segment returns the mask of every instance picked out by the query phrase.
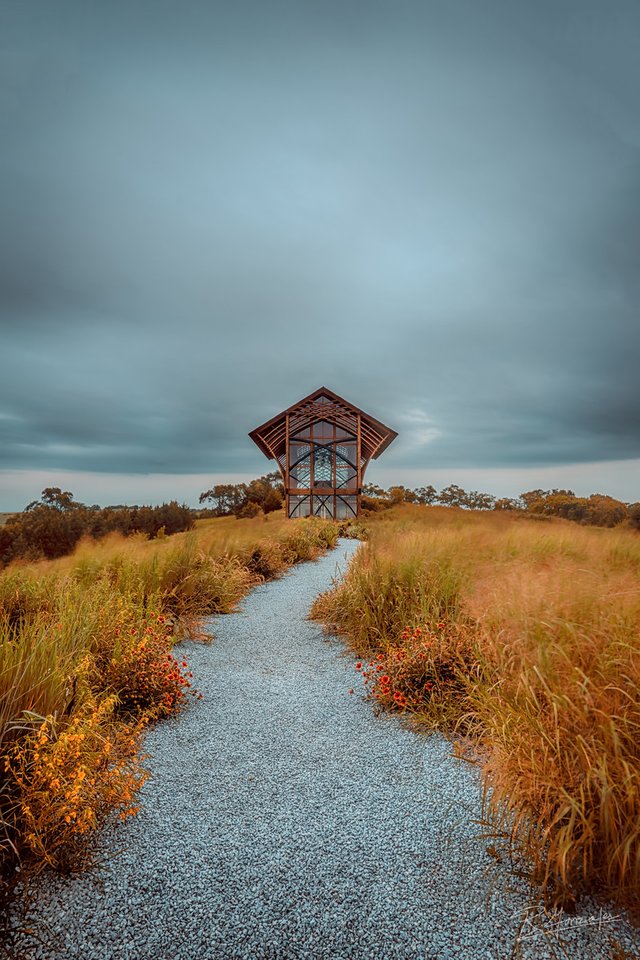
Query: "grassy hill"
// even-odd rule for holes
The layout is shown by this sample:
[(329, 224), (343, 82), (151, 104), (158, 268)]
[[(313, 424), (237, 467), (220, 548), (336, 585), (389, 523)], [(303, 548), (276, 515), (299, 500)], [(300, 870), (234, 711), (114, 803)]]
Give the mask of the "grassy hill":
[(404, 506), (376, 515), (370, 525), (370, 542), (354, 559), (343, 583), (316, 601), (314, 614), (346, 635), (360, 663), (365, 690), (378, 709), (398, 710), (429, 729), (438, 728), (471, 745), (484, 782), (486, 826), (490, 834), (505, 841), (507, 854), (517, 854), (552, 904), (568, 904), (582, 889), (595, 889), (636, 907), (640, 880), (640, 535), (629, 529), (600, 529), (549, 518), (535, 520), (519, 513)]
[[(422, 730), (440, 729), (454, 740), (459, 755), (479, 765), (484, 786), (485, 827), (497, 856), (511, 856), (539, 885), (549, 904), (568, 906), (584, 889), (606, 894), (619, 904), (637, 906), (640, 870), (640, 535), (632, 529), (587, 527), (565, 520), (510, 511), (481, 511), (404, 504), (363, 517), (356, 528), (365, 539), (342, 583), (316, 600), (313, 615), (341, 632), (351, 646), (364, 692), (378, 710), (394, 710)], [(339, 525), (314, 519), (290, 521), (279, 512), (251, 519), (219, 518), (198, 521), (194, 530), (155, 540), (112, 534), (100, 542), (82, 541), (71, 556), (32, 564), (13, 564), (0, 573), (0, 798), (0, 851), (9, 877), (16, 859), (33, 870), (47, 863), (65, 867), (83, 847), (85, 836), (114, 808), (125, 818), (135, 812), (134, 795), (145, 776), (137, 764), (139, 736), (146, 724), (176, 711), (194, 691), (186, 662), (170, 653), (177, 637), (198, 633), (198, 619), (207, 613), (231, 611), (250, 587), (336, 542)]]
[(140, 761), (140, 737), (147, 725), (179, 711), (190, 696), (197, 696), (186, 659), (173, 656), (174, 641), (188, 635), (209, 639), (198, 633), (198, 620), (207, 614), (230, 612), (253, 585), (280, 573), (297, 561), (310, 559), (337, 541), (338, 525), (321, 521), (287, 521), (278, 513), (259, 520), (201, 520), (193, 531), (153, 540), (112, 534), (101, 541), (82, 541), (71, 556), (29, 564), (17, 561), (0, 572), (0, 901), (18, 877), (48, 865), (66, 869), (84, 862), (89, 835), (114, 810), (124, 819), (136, 813), (135, 795), (147, 776)]

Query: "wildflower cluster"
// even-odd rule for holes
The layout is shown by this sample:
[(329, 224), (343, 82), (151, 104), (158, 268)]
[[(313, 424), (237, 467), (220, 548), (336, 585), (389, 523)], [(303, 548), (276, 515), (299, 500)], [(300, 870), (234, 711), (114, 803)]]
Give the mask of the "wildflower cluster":
[(455, 623), (440, 621), (430, 626), (407, 628), (400, 634), (398, 642), (389, 646), (368, 662), (358, 661), (355, 666), (364, 681), (367, 699), (374, 701), (379, 708), (404, 712), (437, 714), (451, 717), (459, 712), (458, 706), (468, 684), (473, 662), (471, 654), (469, 632), (465, 626)]
[(100, 824), (111, 811), (117, 811), (122, 821), (135, 814), (134, 795), (147, 779), (148, 773), (142, 768), (138, 748), (142, 725), (118, 723), (114, 719), (117, 699), (111, 696), (98, 704), (89, 702), (64, 726), (52, 715), (46, 717), (32, 733), (21, 738), (3, 759), (4, 775), (10, 775), (15, 793), (14, 815), (21, 839), (22, 854), (29, 853), (41, 864), (60, 868), (72, 865), (86, 845), (87, 835)]
[(108, 661), (102, 664), (102, 682), (110, 689), (117, 693), (120, 703), (120, 711), (126, 714), (144, 715), (147, 720), (155, 720), (177, 712), (185, 703), (188, 696), (202, 699), (202, 695), (192, 687), (192, 674), (185, 659), (177, 659), (172, 652), (171, 628), (167, 623), (164, 615), (151, 612), (145, 624), (123, 629), (116, 627), (112, 654)]

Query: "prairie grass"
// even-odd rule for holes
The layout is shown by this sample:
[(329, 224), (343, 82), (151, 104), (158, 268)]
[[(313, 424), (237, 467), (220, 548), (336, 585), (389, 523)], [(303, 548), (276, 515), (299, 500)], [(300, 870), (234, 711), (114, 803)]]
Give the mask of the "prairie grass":
[(486, 824), (491, 833), (509, 842), (511, 853), (526, 862), (549, 903), (567, 905), (584, 890), (599, 892), (637, 910), (640, 897), (640, 539), (634, 531), (596, 529), (554, 520), (542, 523), (514, 517), (442, 508), (401, 507), (369, 521), (370, 541), (359, 549), (342, 583), (316, 601), (313, 614), (346, 635), (356, 654), (369, 660), (361, 668), (370, 697), (379, 707), (394, 709), (474, 744), (476, 761), (481, 764)]
[(90, 833), (114, 810), (124, 817), (135, 814), (134, 794), (147, 776), (140, 765), (140, 739), (145, 726), (181, 709), (189, 695), (197, 696), (186, 659), (177, 659), (171, 652), (176, 639), (196, 635), (202, 616), (232, 611), (253, 585), (284, 572), (292, 563), (313, 558), (337, 541), (339, 525), (314, 519), (291, 521), (272, 514), (268, 519), (203, 521), (191, 532), (151, 541), (112, 534), (100, 542), (81, 542), (72, 555), (52, 561), (11, 565), (0, 574), (0, 894), (8, 892), (16, 864), (31, 872), (45, 865), (68, 868), (82, 860)]

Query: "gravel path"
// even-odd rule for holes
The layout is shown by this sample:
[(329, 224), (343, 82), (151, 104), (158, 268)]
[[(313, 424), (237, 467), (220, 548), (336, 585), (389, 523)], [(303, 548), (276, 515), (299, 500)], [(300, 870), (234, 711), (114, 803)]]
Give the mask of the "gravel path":
[[(103, 867), (73, 878), (45, 877), (36, 884), (36, 905), (25, 918), (13, 918), (41, 932), (41, 942), (21, 935), (15, 948), (16, 957), (69, 960), (223, 960), (227, 958), (339, 958), (401, 960), (508, 958), (527, 905), (526, 891), (489, 857), (472, 821), (480, 813), (476, 770), (450, 757), (450, 746), (438, 736), (425, 738), (406, 731), (394, 717), (375, 718), (370, 705), (347, 693), (358, 678), (341, 642), (323, 636), (318, 625), (305, 619), (312, 600), (330, 581), (358, 544), (342, 540), (337, 550), (251, 592), (237, 614), (213, 618), (214, 645), (185, 647), (204, 700), (192, 703), (182, 716), (157, 726), (145, 739), (153, 777), (143, 789), (140, 815), (102, 835)], [(609, 937), (640, 950), (639, 935), (613, 914), (588, 907), (575, 917), (563, 917), (557, 927), (567, 947), (563, 954), (552, 929), (550, 943), (535, 923), (525, 924), (522, 957), (568, 956), (586, 960), (609, 957)]]

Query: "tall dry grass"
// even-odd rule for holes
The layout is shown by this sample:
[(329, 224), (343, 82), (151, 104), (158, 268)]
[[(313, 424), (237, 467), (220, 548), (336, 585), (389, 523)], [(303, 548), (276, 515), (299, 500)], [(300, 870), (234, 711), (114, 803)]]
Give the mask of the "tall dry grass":
[(283, 572), (294, 562), (310, 559), (336, 543), (339, 525), (314, 519), (291, 521), (271, 514), (268, 519), (201, 521), (194, 531), (152, 541), (111, 535), (100, 543), (80, 543), (73, 555), (54, 561), (9, 566), (0, 575), (0, 895), (16, 862), (36, 869), (45, 864), (69, 866), (70, 854), (86, 849), (85, 835), (120, 804), (122, 816), (134, 813), (133, 794), (145, 779), (137, 764), (138, 744), (144, 725), (182, 707), (191, 684), (188, 664), (169, 653), (175, 640), (196, 633), (199, 619), (211, 613), (230, 613), (253, 585)]
[(632, 531), (585, 528), (561, 521), (539, 522), (506, 516), (433, 508), (403, 507), (371, 522), (370, 542), (362, 546), (340, 586), (317, 600), (314, 614), (347, 635), (357, 655), (380, 659), (385, 684), (371, 675), (378, 667), (365, 668), (374, 701), (413, 713), (422, 721), (474, 739), (482, 769), (485, 815), (491, 830), (509, 841), (513, 853), (525, 859), (549, 902), (566, 904), (583, 890), (595, 890), (637, 909), (640, 897), (640, 537)]

